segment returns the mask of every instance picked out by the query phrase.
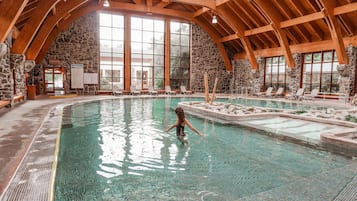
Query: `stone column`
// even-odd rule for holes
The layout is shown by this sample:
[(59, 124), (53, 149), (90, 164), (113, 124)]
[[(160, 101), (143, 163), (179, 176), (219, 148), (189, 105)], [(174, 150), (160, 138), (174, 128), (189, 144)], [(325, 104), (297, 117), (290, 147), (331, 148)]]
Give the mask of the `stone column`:
[(299, 88), (300, 88), (301, 72), (302, 68), (301, 67), (301, 54), (299, 53), (295, 53), (292, 55), (295, 63), (295, 67), (288, 67), (287, 76), (287, 82), (288, 88), (286, 92), (295, 93), (296, 93)]
[(25, 65), (25, 55), (21, 54), (11, 54), (10, 57), (11, 68), (14, 72), (15, 90), (17, 95), (21, 93), (26, 96), (26, 88)]
[(7, 99), (11, 99), (13, 95), (13, 76), (12, 71), (10, 65), (10, 50), (9, 46), (5, 43), (0, 43), (0, 100)]

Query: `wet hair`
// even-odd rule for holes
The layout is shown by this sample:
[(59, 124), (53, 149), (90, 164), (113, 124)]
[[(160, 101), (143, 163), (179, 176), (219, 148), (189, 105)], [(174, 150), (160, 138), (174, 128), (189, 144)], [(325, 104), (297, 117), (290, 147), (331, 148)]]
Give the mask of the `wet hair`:
[(180, 124), (184, 122), (185, 116), (184, 110), (180, 107), (178, 107), (175, 109), (175, 113), (176, 113), (179, 120), (179, 122)]

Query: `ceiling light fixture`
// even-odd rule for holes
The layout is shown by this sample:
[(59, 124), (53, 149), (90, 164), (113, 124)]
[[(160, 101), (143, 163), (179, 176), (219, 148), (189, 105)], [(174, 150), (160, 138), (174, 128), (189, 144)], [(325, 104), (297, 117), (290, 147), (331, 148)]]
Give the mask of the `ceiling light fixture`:
[(217, 19), (216, 15), (213, 15), (212, 19), (212, 23), (215, 24), (218, 22)]
[(103, 5), (105, 7), (109, 7), (110, 5), (109, 0), (104, 0)]

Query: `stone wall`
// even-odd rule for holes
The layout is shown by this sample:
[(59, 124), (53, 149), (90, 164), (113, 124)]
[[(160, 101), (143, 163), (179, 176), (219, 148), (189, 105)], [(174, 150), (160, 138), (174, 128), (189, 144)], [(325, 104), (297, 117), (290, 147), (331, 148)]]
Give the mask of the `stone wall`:
[(9, 40), (7, 40), (3, 43), (0, 43), (0, 100), (7, 99), (11, 99), (13, 95), (13, 74), (10, 65), (10, 53)]
[(204, 72), (208, 72), (208, 78), (210, 91), (212, 91), (216, 76), (218, 79), (217, 92), (229, 92), (230, 88), (230, 84), (232, 77), (232, 73), (228, 72), (218, 49), (208, 34), (202, 30), (198, 25), (192, 25), (192, 41), (191, 64), (191, 68), (190, 87), (192, 91), (199, 92), (204, 92)]
[[(47, 54), (42, 62), (42, 65), (35, 68), (52, 67), (66, 67), (66, 75), (64, 83), (65, 91), (68, 92), (70, 88), (70, 81), (71, 77), (70, 72), (70, 68), (71, 64), (83, 64), (84, 68), (84, 73), (99, 73), (99, 27), (99, 16), (94, 12), (75, 20), (77, 21), (73, 22), (69, 29), (61, 33), (56, 39), (49, 50), (48, 50)], [(59, 60), (61, 64), (53, 66), (49, 63), (50, 60)], [(43, 81), (39, 81), (41, 90), (43, 90), (44, 86), (42, 87)], [(41, 74), (44, 71), (40, 70)]]

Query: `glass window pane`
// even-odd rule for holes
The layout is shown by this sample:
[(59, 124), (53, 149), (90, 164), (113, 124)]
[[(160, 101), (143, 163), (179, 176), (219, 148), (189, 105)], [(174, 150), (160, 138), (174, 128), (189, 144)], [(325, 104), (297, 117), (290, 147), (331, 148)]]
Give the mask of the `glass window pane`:
[(153, 62), (154, 60), (153, 55), (143, 55), (143, 66), (153, 66)]
[(114, 28), (112, 29), (113, 31), (113, 35), (112, 35), (114, 40), (119, 40), (123, 41), (124, 39), (124, 29), (118, 28)]
[(163, 20), (155, 20), (154, 23), (154, 31), (157, 32), (165, 32), (165, 24)]
[(113, 47), (112, 51), (116, 53), (124, 53), (124, 42), (122, 41), (112, 41), (112, 45)]
[(154, 54), (160, 55), (164, 55), (164, 45), (158, 44), (154, 44)]
[(171, 40), (170, 40), (172, 45), (180, 45), (180, 35), (176, 34), (171, 34), (170, 37), (171, 35)]
[(142, 42), (142, 31), (135, 30), (131, 30), (131, 41), (140, 42)]
[(142, 43), (135, 42), (131, 42), (131, 52), (134, 53), (142, 53)]
[(321, 62), (321, 53), (314, 53), (313, 56), (313, 61), (314, 63), (319, 62)]
[(307, 63), (311, 63), (312, 61), (312, 55), (310, 54), (304, 54), (304, 62)]
[(100, 38), (103, 39), (107, 39), (111, 40), (112, 38), (112, 33), (111, 28), (107, 27), (100, 27)]
[(112, 24), (112, 15), (103, 13), (100, 13), (100, 26), (111, 26)]
[(164, 56), (160, 56), (156, 55), (154, 57), (154, 65), (157, 66), (164, 66)]
[(181, 51), (180, 49), (181, 53), (181, 57), (189, 57), (189, 47), (187, 46), (181, 46)]
[(171, 33), (175, 33), (179, 34), (180, 32), (180, 28), (181, 30), (180, 25), (180, 23), (176, 22), (170, 22), (170, 31)]
[(145, 19), (144, 17), (143, 22), (143, 30), (153, 31), (154, 29), (154, 23), (152, 19)]
[(135, 17), (131, 17), (131, 29), (142, 30), (142, 18)]
[(332, 66), (331, 65), (333, 64), (329, 63), (322, 63), (322, 72), (325, 73), (331, 73), (331, 68)]
[(163, 68), (157, 67), (155, 67), (154, 70), (154, 77), (157, 78), (164, 78), (164, 68), (162, 67)]
[(280, 65), (285, 65), (285, 57), (281, 56), (280, 58), (279, 56), (279, 61)]
[(144, 31), (143, 34), (143, 42), (145, 42), (150, 43), (148, 42), (152, 43), (154, 40), (154, 33), (149, 31)]
[(120, 15), (113, 15), (113, 27), (124, 28), (124, 17)]
[(112, 47), (111, 40), (100, 40), (100, 52), (110, 52), (112, 51)]
[(188, 40), (190, 39), (189, 35), (181, 35), (181, 45), (188, 46), (189, 46), (190, 41)]
[(141, 65), (142, 63), (142, 54), (133, 54), (132, 52), (131, 57), (131, 65)]
[(315, 73), (319, 73), (321, 69), (321, 63), (316, 63), (318, 64), (313, 63), (315, 64), (312, 64), (312, 71)]
[(113, 65), (124, 65), (124, 54), (113, 54), (112, 56)]
[(147, 43), (143, 43), (143, 54), (153, 54), (153, 44)]
[(158, 32), (160, 33), (156, 32), (154, 33), (155, 43), (164, 43), (165, 38), (164, 37), (164, 33), (162, 33)]
[(180, 54), (180, 46), (175, 46), (171, 45), (171, 47), (170, 52), (172, 56), (179, 56)]
[(181, 26), (181, 34), (188, 35), (190, 32), (190, 28), (189, 24), (185, 23), (182, 23)]
[(323, 53), (324, 57), (324, 59), (323, 57), (324, 62), (331, 62), (332, 60), (333, 55), (332, 52), (325, 52)]

